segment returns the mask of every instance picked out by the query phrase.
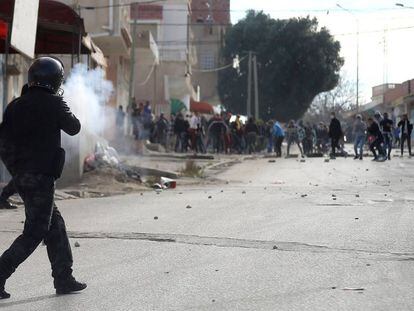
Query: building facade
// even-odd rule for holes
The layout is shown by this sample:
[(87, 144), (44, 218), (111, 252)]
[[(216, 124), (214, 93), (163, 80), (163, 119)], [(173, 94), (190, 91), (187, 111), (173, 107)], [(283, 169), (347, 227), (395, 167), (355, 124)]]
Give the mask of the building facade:
[(195, 47), (197, 56), (197, 61), (192, 71), (193, 84), (199, 91), (199, 100), (212, 104), (216, 106), (220, 104), (217, 88), (218, 86), (218, 76), (219, 72), (217, 69), (224, 65), (222, 59), (221, 51), (224, 46), (226, 32), (230, 24), (230, 0), (192, 0), (191, 9), (192, 9), (191, 22), (191, 27), (193, 35), (193, 43)]
[[(196, 97), (191, 81), (191, 67), (195, 62), (195, 51), (191, 44), (192, 35), (190, 27), (191, 1), (185, 0), (168, 0), (145, 4), (135, 5), (131, 12), (131, 18), (136, 24), (137, 45), (135, 63), (135, 76), (134, 91), (136, 102), (150, 102), (155, 114), (164, 113), (169, 114), (171, 110), (170, 104), (172, 100), (178, 100), (182, 102), (189, 108), (191, 98)], [(148, 57), (140, 48), (149, 41), (156, 51), (157, 58)]]

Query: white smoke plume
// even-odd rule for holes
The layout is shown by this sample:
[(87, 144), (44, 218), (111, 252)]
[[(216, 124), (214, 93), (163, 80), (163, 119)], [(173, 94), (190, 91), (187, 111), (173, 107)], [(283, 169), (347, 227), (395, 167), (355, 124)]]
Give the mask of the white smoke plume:
[(64, 98), (74, 114), (80, 119), (82, 126), (82, 130), (98, 136), (102, 136), (105, 125), (105, 115), (106, 105), (110, 99), (114, 89), (112, 83), (105, 79), (105, 74), (103, 70), (98, 68), (89, 71), (85, 64), (77, 64), (71, 71), (64, 85)]

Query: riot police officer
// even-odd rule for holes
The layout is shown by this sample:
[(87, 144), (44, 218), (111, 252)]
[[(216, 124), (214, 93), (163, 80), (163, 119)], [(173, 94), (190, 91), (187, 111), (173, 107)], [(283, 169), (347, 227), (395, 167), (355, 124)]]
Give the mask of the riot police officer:
[(54, 202), (55, 181), (59, 178), (62, 172), (65, 159), (65, 154), (61, 146), (61, 130), (72, 136), (79, 133), (81, 126), (79, 120), (73, 115), (61, 96), (61, 87), (64, 77), (64, 70), (63, 65), (58, 59), (50, 57), (42, 57), (34, 61), (29, 69), (28, 76), (29, 89), (26, 94), (16, 99), (9, 104), (4, 114), (3, 122), (0, 128), (0, 155), (2, 159), (13, 178), (14, 185), (24, 202), (26, 219), (23, 232), (3, 254), (0, 258), (0, 299), (11, 297), (4, 289), (5, 283), (20, 264), (26, 260), (43, 240), (47, 247), (47, 252), (51, 265), (55, 288), (57, 294), (65, 294), (86, 289), (86, 284), (77, 282), (72, 275), (73, 259), (64, 221)]

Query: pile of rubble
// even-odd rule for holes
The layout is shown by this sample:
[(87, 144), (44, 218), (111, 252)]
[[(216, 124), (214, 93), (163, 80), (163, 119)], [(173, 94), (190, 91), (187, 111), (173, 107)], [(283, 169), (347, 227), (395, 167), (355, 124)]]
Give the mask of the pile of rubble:
[(127, 165), (122, 163), (118, 154), (116, 150), (109, 146), (105, 146), (98, 142), (95, 148), (95, 152), (89, 155), (85, 158), (84, 165), (84, 173), (95, 171), (99, 171), (106, 174), (110, 171), (115, 177), (119, 182), (127, 182), (131, 180), (141, 183), (142, 182), (140, 174), (138, 169)]

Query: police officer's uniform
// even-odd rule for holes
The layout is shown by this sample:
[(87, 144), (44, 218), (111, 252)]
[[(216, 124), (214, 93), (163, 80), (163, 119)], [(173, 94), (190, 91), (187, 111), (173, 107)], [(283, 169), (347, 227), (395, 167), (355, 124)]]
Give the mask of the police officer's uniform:
[(9, 298), (9, 294), (4, 291), (4, 283), (22, 262), (26, 260), (43, 239), (46, 245), (57, 293), (65, 293), (84, 289), (86, 285), (75, 281), (72, 275), (72, 269), (73, 259), (64, 221), (54, 202), (55, 180), (60, 177), (64, 162), (64, 151), (61, 147), (61, 129), (70, 135), (76, 135), (80, 130), (81, 126), (79, 120), (73, 115), (61, 96), (56, 95), (63, 80), (63, 67), (58, 60), (46, 56), (35, 61), (29, 70), (29, 89), (27, 93), (10, 103), (6, 109), (0, 131), (0, 156), (13, 177), (14, 185), (24, 202), (26, 218), (23, 234), (16, 239), (11, 246), (0, 258), (0, 298)]

